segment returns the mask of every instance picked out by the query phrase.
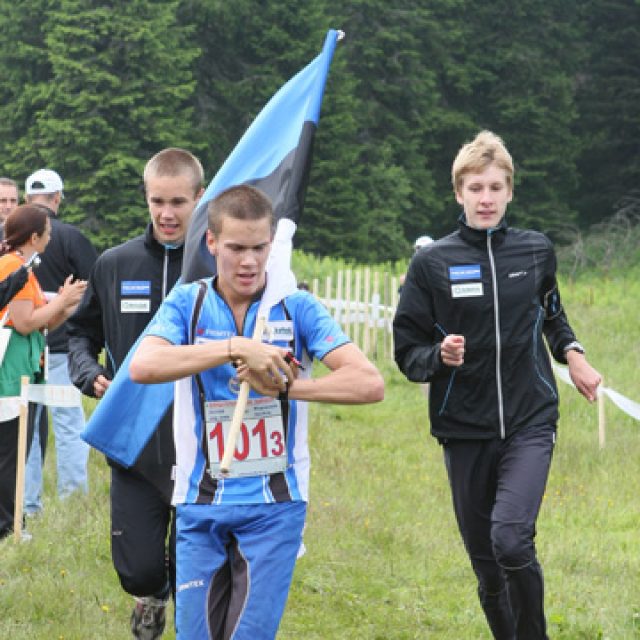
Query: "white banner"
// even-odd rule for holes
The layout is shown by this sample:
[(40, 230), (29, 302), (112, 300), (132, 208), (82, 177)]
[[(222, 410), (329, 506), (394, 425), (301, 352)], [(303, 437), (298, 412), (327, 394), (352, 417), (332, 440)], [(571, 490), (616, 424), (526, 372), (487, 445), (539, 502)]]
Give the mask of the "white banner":
[(80, 391), (76, 387), (69, 385), (30, 384), (25, 387), (26, 391), (26, 398), (23, 400), (21, 396), (0, 398), (0, 421), (5, 421), (13, 419), (19, 416), (20, 406), (21, 402), (33, 402), (54, 407), (82, 407)]
[[(603, 394), (610, 398), (622, 411), (636, 420), (640, 421), (640, 404), (607, 387), (599, 386), (598, 391), (599, 395)], [(569, 375), (568, 368), (560, 366), (553, 362), (554, 369), (558, 378), (564, 382), (573, 385), (573, 383)]]

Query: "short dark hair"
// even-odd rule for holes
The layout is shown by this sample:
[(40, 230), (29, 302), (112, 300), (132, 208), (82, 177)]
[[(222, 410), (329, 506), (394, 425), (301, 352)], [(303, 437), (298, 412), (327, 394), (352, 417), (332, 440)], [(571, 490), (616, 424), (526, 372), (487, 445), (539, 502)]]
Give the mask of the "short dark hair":
[(274, 226), (274, 216), (271, 201), (262, 191), (252, 186), (244, 184), (230, 187), (219, 194), (208, 204), (208, 228), (215, 236), (219, 235), (222, 229), (222, 221), (225, 216), (239, 220), (260, 220), (265, 218), (269, 219), (270, 226), (273, 232)]
[(48, 215), (48, 211), (44, 206), (36, 204), (25, 204), (17, 207), (7, 216), (4, 225), (4, 234), (5, 236), (3, 253), (19, 248), (28, 241), (33, 233), (42, 236), (46, 229)]

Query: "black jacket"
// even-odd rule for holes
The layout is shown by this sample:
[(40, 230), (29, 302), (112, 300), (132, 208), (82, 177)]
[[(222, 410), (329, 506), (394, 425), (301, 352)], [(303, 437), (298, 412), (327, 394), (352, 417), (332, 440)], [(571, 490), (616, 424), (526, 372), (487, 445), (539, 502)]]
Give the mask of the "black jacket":
[[(56, 293), (69, 275), (73, 275), (75, 279), (87, 280), (97, 257), (97, 252), (89, 240), (76, 228), (57, 219), (53, 211), (49, 209), (49, 217), (51, 221), (51, 238), (45, 250), (40, 256), (41, 262), (35, 270), (35, 274), (42, 289), (48, 293)], [(50, 351), (54, 353), (64, 353), (68, 352), (67, 324), (63, 323), (60, 327), (48, 333), (47, 340)]]
[(4, 280), (0, 281), (0, 309), (3, 309), (24, 286), (27, 282), (29, 272), (27, 268), (23, 265), (12, 273), (7, 276)]
[[(551, 242), (541, 233), (508, 228), (505, 222), (492, 232), (469, 228), (461, 217), (459, 230), (419, 251), (411, 262), (394, 321), (395, 359), (402, 372), (413, 382), (431, 382), (429, 408), (432, 434), (439, 438), (483, 439), (502, 436), (527, 425), (556, 424), (558, 417), (558, 395), (549, 357), (542, 336), (546, 337), (553, 355), (559, 361), (565, 363), (564, 347), (576, 339), (562, 308), (556, 280), (556, 258)], [(442, 364), (439, 344), (447, 333), (465, 336), (465, 358), (462, 367), (454, 368)]]
[[(155, 241), (150, 223), (145, 233), (105, 252), (99, 257), (90, 275), (88, 287), (77, 311), (68, 321), (69, 341), (69, 365), (71, 381), (86, 395), (94, 396), (93, 381), (101, 373), (111, 380), (136, 340), (146, 327), (163, 300), (180, 276), (183, 252), (183, 248), (168, 249)], [(175, 454), (172, 433), (172, 412), (170, 408), (133, 468), (164, 489), (165, 495), (170, 495), (170, 472), (175, 460)], [(105, 352), (105, 368), (98, 363), (98, 357), (104, 346)]]

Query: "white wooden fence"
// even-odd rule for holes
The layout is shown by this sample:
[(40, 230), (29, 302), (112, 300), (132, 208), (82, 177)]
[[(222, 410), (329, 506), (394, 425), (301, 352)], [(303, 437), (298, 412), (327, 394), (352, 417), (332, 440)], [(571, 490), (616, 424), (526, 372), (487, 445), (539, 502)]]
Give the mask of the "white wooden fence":
[(360, 269), (339, 271), (336, 277), (327, 276), (322, 283), (318, 278), (312, 280), (311, 292), (327, 307), (346, 333), (362, 350), (371, 359), (393, 357), (392, 322), (398, 300), (398, 277), (385, 272), (373, 271), (366, 266)]

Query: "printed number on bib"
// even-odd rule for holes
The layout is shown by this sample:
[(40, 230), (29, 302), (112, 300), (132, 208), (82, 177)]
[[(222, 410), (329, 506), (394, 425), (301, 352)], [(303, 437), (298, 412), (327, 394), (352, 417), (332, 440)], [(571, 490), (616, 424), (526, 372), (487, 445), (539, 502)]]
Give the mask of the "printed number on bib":
[[(236, 444), (229, 475), (233, 477), (253, 476), (283, 472), (286, 468), (287, 458), (282, 415), (280, 402), (273, 398), (248, 399), (245, 413)], [(230, 429), (236, 401), (205, 402), (207, 437), (211, 476), (218, 477), (220, 471), (220, 466), (228, 433)]]

